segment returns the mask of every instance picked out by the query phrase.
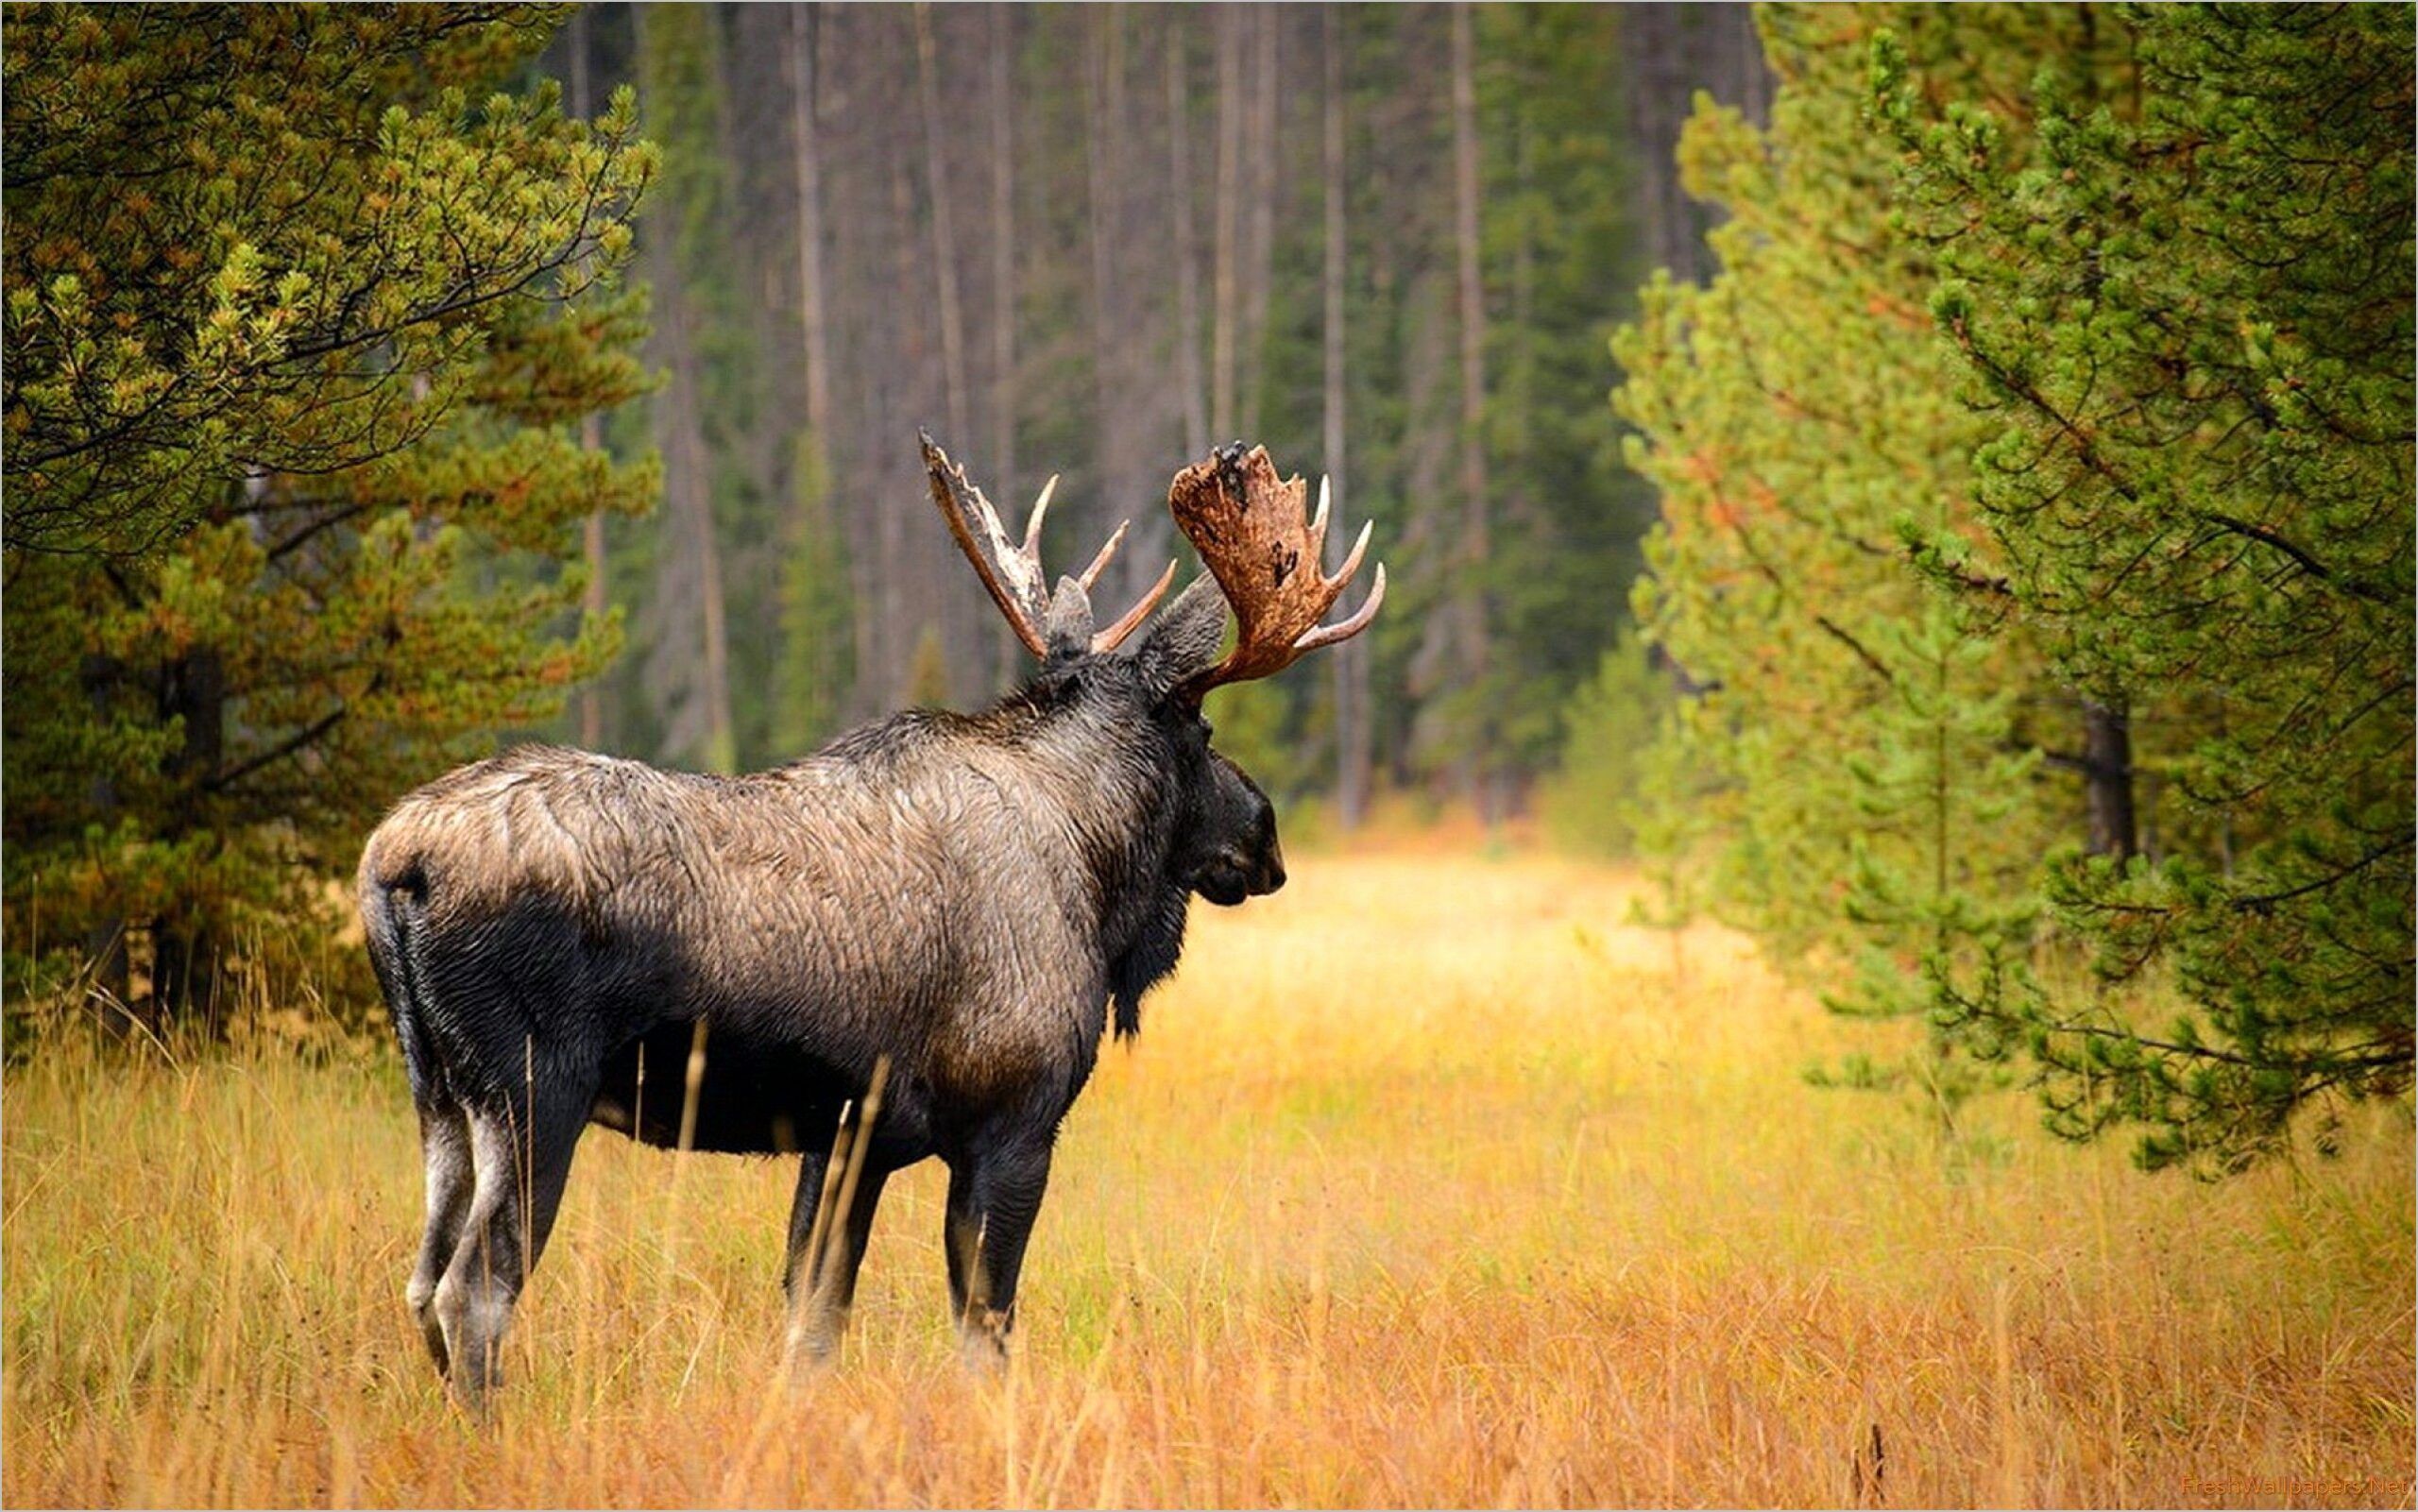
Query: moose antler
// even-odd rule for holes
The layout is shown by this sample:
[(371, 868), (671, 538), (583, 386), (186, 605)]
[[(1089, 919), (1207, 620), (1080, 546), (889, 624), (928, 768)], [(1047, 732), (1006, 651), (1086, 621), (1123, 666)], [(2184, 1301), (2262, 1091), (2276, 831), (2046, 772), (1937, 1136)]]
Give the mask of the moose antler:
[[(1011, 545), (994, 506), (926, 432), (918, 432), (931, 492), (953, 535), (1019, 640), (1037, 657), (1049, 654), (1043, 629), (1050, 594), (1038, 552), (1042, 526), (1057, 480), (1054, 474), (1043, 488), (1030, 515), (1021, 546)], [(1124, 615), (1091, 637), (1091, 650), (1098, 653), (1115, 649), (1144, 622), (1172, 582), (1176, 565), (1171, 561), (1158, 580)], [(1087, 593), (1119, 548), (1131, 521), (1121, 523), (1077, 580)]]
[(1320, 568), (1328, 517), (1327, 490), (1322, 481), (1317, 514), (1304, 527), (1303, 517), (1307, 486), (1300, 477), (1281, 479), (1263, 447), (1245, 450), (1235, 442), (1177, 474), (1170, 485), (1167, 504), (1180, 530), (1193, 543), (1238, 619), (1238, 641), (1221, 661), (1186, 683), (1183, 692), (1195, 702), (1218, 685), (1267, 677), (1314, 650), (1351, 638), (1371, 624), (1384, 599), (1387, 574), (1381, 562), (1366, 603), (1350, 618), (1331, 625), (1319, 624), (1360, 566), (1373, 522), (1367, 523), (1337, 571), (1325, 576)]

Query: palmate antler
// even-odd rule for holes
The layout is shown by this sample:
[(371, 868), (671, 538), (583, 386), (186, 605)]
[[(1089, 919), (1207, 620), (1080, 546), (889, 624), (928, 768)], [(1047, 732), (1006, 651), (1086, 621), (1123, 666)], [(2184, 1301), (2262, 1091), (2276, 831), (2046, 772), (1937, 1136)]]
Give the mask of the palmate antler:
[(1222, 660), (1184, 684), (1183, 694), (1196, 703), (1216, 686), (1269, 676), (1313, 650), (1351, 638), (1371, 624), (1385, 597), (1385, 567), (1379, 563), (1369, 597), (1357, 612), (1332, 626), (1319, 623), (1358, 569), (1374, 522), (1365, 524), (1350, 553), (1332, 576), (1320, 570), (1329, 507), (1323, 482), (1316, 517), (1303, 524), (1306, 486), (1302, 478), (1281, 479), (1263, 447), (1245, 451), (1238, 442), (1177, 473), (1169, 487), (1168, 505), (1175, 521), (1215, 577), (1238, 620), (1238, 641)]
[[(994, 506), (927, 433), (918, 432), (931, 492), (954, 537), (1020, 641), (1037, 657), (1050, 653), (1044, 630), (1051, 593), (1039, 556), (1040, 535), (1057, 477), (1044, 486), (1031, 511), (1021, 546), (1011, 545)], [(1097, 654), (1115, 648), (1146, 620), (1172, 582), (1176, 565), (1171, 561), (1157, 582), (1121, 617), (1091, 637), (1090, 649)], [(1087, 594), (1122, 542), (1130, 521), (1120, 525), (1077, 580)]]

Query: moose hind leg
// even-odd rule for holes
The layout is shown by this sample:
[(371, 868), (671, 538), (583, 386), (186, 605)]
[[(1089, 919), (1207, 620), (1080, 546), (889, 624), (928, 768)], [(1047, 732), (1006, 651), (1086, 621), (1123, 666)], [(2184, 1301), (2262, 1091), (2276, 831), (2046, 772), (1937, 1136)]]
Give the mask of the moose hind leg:
[(1022, 1260), (1047, 1181), (1054, 1130), (1021, 1131), (1013, 1138), (952, 1164), (947, 1203), (945, 1246), (952, 1300), (964, 1360), (978, 1369), (995, 1371), (1005, 1368)]
[(469, 1124), (459, 1107), (433, 1106), (418, 1110), (426, 1187), (425, 1227), (415, 1269), (406, 1286), (406, 1301), (440, 1375), (450, 1373), (449, 1354), (434, 1306), (435, 1291), (459, 1245), (476, 1187)]
[(526, 1120), (473, 1112), (468, 1123), (477, 1187), (459, 1244), (436, 1289), (434, 1307), (452, 1368), (449, 1378), (469, 1405), (484, 1410), (490, 1391), (501, 1383), (501, 1346), (518, 1298), (548, 1238), (566, 1183), (572, 1153), (584, 1127), (585, 1095), (578, 1098), (539, 1096)]
[[(845, 1213), (824, 1216), (817, 1232), (825, 1181), (831, 1169), (831, 1157), (809, 1153), (803, 1161), (791, 1217), (784, 1276), (791, 1312), (790, 1345), (801, 1358), (820, 1365), (835, 1355), (844, 1333), (877, 1205), (889, 1174), (887, 1167), (868, 1162), (860, 1170)], [(808, 1253), (810, 1246), (820, 1247), (821, 1254)], [(844, 1193), (833, 1194), (835, 1206)]]

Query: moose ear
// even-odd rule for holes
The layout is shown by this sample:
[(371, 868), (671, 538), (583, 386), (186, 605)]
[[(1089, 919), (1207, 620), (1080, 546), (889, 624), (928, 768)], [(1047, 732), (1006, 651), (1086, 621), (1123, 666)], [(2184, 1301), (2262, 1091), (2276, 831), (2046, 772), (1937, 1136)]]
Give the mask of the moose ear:
[(1145, 681), (1154, 697), (1161, 697), (1213, 664), (1223, 639), (1227, 619), (1227, 603), (1214, 577), (1203, 571), (1156, 619), (1133, 654)]
[(1047, 656), (1051, 660), (1084, 654), (1090, 651), (1093, 634), (1093, 613), (1086, 590), (1077, 579), (1062, 576), (1046, 610), (1043, 632)]

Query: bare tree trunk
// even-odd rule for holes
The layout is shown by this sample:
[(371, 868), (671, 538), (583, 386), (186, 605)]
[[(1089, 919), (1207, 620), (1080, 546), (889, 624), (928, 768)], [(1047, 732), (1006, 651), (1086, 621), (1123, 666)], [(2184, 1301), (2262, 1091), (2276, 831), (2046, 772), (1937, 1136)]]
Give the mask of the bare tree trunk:
[[(1006, 497), (1016, 497), (1016, 384), (1015, 360), (1016, 300), (1012, 90), (1013, 7), (995, 3), (991, 10), (990, 110), (992, 196), (993, 321), (992, 467)], [(1002, 620), (995, 623), (996, 678), (1001, 687), (1013, 684), (1022, 667), (1022, 646)]]
[[(729, 684), (725, 591), (712, 499), (708, 488), (691, 513), (692, 526), (699, 534), (698, 548), (702, 572), (708, 734), (707, 764), (713, 772), (731, 773), (737, 769), (736, 733)], [(690, 383), (693, 401), (694, 379)]]
[(807, 419), (814, 446), (827, 467), (831, 416), (829, 355), (827, 346), (823, 256), (821, 169), (817, 140), (813, 31), (815, 8), (797, 4), (789, 9), (787, 40), (792, 93), (799, 272), (799, 306), (804, 364)]
[[(1324, 213), (1322, 451), (1337, 519), (1341, 520), (1351, 494), (1347, 486), (1346, 376), (1346, 303), (1347, 250), (1342, 19), (1337, 6), (1331, 1), (1320, 8), (1323, 50), (1322, 151)], [(1370, 765), (1369, 730), (1363, 712), (1368, 673), (1365, 646), (1355, 639), (1330, 652), (1337, 750), (1337, 806), (1338, 822), (1346, 830), (1358, 826), (1366, 813)], [(1351, 534), (1340, 529), (1332, 531), (1332, 554), (1339, 557)]]
[(1086, 98), (1089, 113), (1087, 162), (1092, 289), (1095, 452), (1100, 494), (1098, 530), (1103, 533), (1129, 518), (1133, 530), (1112, 570), (1115, 595), (1132, 596), (1153, 579), (1171, 529), (1159, 511), (1138, 507), (1150, 487), (1153, 438), (1165, 394), (1148, 392), (1151, 367), (1145, 357), (1149, 323), (1124, 263), (1133, 238), (1133, 191), (1127, 178), (1131, 157), (1124, 144), (1135, 129), (1126, 92), (1126, 6), (1114, 4), (1088, 9)]
[(1117, 71), (1115, 34), (1121, 26), (1121, 5), (1089, 7), (1086, 15), (1084, 93), (1087, 118), (1086, 145), (1088, 248), (1091, 269), (1092, 360), (1095, 392), (1095, 452), (1103, 499), (1110, 500), (1121, 480), (1117, 475), (1118, 432), (1125, 422), (1120, 399), (1125, 386), (1116, 350), (1121, 314), (1113, 243), (1117, 171), (1118, 98), (1114, 80)]
[(1250, 221), (1246, 235), (1243, 308), (1239, 345), (1238, 422), (1255, 440), (1262, 429), (1267, 327), (1271, 294), (1278, 145), (1277, 89), (1279, 25), (1284, 12), (1279, 6), (1250, 7), (1255, 41), (1252, 96), (1244, 155), (1249, 173)]
[[(204, 645), (194, 648), (168, 666), (158, 704), (164, 721), (181, 722), (182, 742), (162, 765), (180, 793), (169, 834), (180, 838), (204, 823), (197, 801), (222, 768), (225, 756), (227, 686), (225, 662), (216, 649)], [(215, 1039), (223, 1029), (223, 944), (205, 919), (173, 912), (153, 922), (152, 1022), (155, 1027), (201, 1025)]]
[[(727, 772), (735, 763), (736, 746), (727, 683), (725, 609), (713, 510), (711, 466), (701, 426), (698, 365), (690, 295), (669, 232), (648, 237), (644, 254), (656, 293), (655, 351), (670, 370), (667, 383), (652, 405), (651, 422), (663, 460), (667, 522), (676, 546), (657, 570), (668, 575), (690, 564), (696, 569), (698, 630), (704, 665), (702, 687), (690, 668), (673, 665), (659, 646), (648, 668), (650, 681), (692, 693), (703, 728), (690, 723), (687, 735), (700, 742), (696, 756), (709, 769)], [(639, 48), (644, 49), (645, 10), (634, 12)]]
[[(1480, 265), (1480, 212), (1473, 24), (1469, 0), (1456, 0), (1452, 12), (1452, 64), (1461, 398), (1460, 467), (1464, 512), (1455, 587), (1460, 641), (1459, 672), (1465, 688), (1480, 688), (1490, 670), (1489, 614), (1482, 575), (1489, 557), (1487, 473), (1483, 432), (1485, 391), (1485, 317)], [(1495, 733), (1490, 713), (1481, 711), (1463, 756), (1466, 788), (1490, 822), (1500, 815), (1490, 773)]]
[(1640, 182), (1635, 196), (1644, 224), (1644, 246), (1650, 264), (1669, 269), (1677, 280), (1702, 283), (1715, 271), (1703, 234), (1721, 218), (1719, 211), (1688, 198), (1679, 182), (1676, 149), (1695, 90), (1706, 89), (1723, 103), (1738, 106), (1752, 124), (1767, 121), (1773, 85), (1748, 6), (1654, 2), (1623, 6), (1618, 20), (1629, 128)]
[[(792, 483), (792, 506), (788, 537), (792, 552), (838, 535), (829, 499), (834, 425), (826, 275), (823, 147), (818, 127), (816, 7), (796, 4), (788, 8), (782, 41), (790, 84), (794, 181), (800, 349), (806, 416), (806, 445), (796, 463), (811, 476)], [(858, 658), (869, 645), (871, 600), (841, 573), (833, 574), (847, 599), (847, 651), (812, 647), (812, 675), (830, 685), (819, 690), (826, 711), (842, 709)], [(816, 571), (832, 571), (827, 562)]]
[(1236, 228), (1243, 110), (1240, 48), (1243, 7), (1229, 5), (1216, 8), (1218, 144), (1213, 212), (1214, 216), (1213, 329), (1210, 419), (1211, 435), (1220, 441), (1233, 437), (1235, 417), (1235, 401), (1237, 263)]
[[(912, 13), (940, 331), (944, 405), (953, 447), (973, 444), (971, 407), (952, 196), (947, 180), (944, 133), (938, 96), (936, 31), (928, 0), (916, 0)], [(979, 666), (976, 647), (994, 642), (990, 633), (971, 615), (972, 603), (962, 593), (945, 595), (936, 606), (952, 688), (960, 682), (959, 671)]]
[[(881, 600), (877, 620), (886, 643), (884, 664), (892, 705), (910, 701), (913, 653), (928, 624), (936, 620), (943, 588), (927, 569), (927, 552), (910, 552), (905, 532), (906, 515), (898, 509), (878, 510), (880, 555), (878, 569)], [(922, 321), (915, 318), (922, 294), (913, 261), (915, 227), (910, 169), (894, 145), (888, 157), (894, 279), (893, 297), (898, 303), (903, 371), (911, 384), (922, 374), (926, 361)], [(911, 562), (917, 581), (908, 582)], [(918, 607), (911, 617), (907, 606), (911, 602)], [(918, 384), (911, 392), (920, 397), (925, 392)]]
[(936, 79), (936, 48), (928, 0), (916, 0), (913, 9), (918, 81), (934, 247), (945, 402), (952, 445), (963, 445), (970, 430), (964, 348), (951, 199), (946, 181)]
[(1207, 453), (1210, 433), (1200, 362), (1200, 276), (1194, 210), (1195, 190), (1190, 149), (1190, 107), (1183, 12), (1170, 12), (1167, 24), (1166, 83), (1178, 303), (1178, 337), (1175, 347), (1184, 430), (1184, 456), (1195, 460)]
[[(657, 276), (657, 311), (671, 368), (656, 430), (664, 459), (666, 498), (673, 525), (696, 566), (703, 662), (702, 684), (697, 689), (705, 721), (698, 758), (708, 770), (727, 772), (735, 765), (736, 751), (727, 677), (726, 612), (710, 482), (711, 461), (703, 439), (699, 408), (697, 362), (686, 289)], [(659, 258), (659, 266), (671, 261), (667, 253)]]
[(2087, 699), (2084, 701), (2085, 729), (2084, 767), (2089, 826), (2088, 848), (2091, 853), (2124, 860), (2137, 854), (2137, 839), (2133, 786), (2134, 774), (2127, 711)]

